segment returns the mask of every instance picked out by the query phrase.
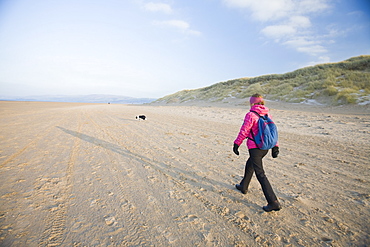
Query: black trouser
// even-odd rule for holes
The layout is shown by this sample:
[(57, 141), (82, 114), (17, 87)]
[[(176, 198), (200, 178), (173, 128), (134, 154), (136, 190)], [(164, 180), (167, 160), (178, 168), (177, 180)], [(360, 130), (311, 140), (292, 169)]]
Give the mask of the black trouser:
[(247, 161), (246, 163), (245, 170), (245, 174), (240, 184), (243, 190), (247, 191), (252, 177), (253, 176), (253, 172), (255, 172), (257, 178), (261, 186), (266, 199), (268, 203), (271, 203), (277, 200), (277, 198), (272, 188), (268, 179), (265, 174), (263, 167), (262, 160), (264, 156), (268, 153), (268, 150), (263, 150), (256, 148), (254, 149), (249, 149), (249, 152), (250, 156)]

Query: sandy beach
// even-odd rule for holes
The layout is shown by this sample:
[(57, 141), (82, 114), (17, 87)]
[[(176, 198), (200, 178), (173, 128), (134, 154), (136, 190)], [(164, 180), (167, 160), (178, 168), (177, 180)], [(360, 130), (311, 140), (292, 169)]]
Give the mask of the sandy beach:
[[(279, 212), (266, 213), (261, 209), (266, 203), (257, 179), (253, 177), (248, 193), (244, 195), (235, 189), (235, 184), (241, 181), (248, 152), (244, 142), (240, 149), (240, 157), (233, 154), (232, 147), (248, 107), (239, 105), (234, 107), (204, 106), (174, 106), (17, 102), (2, 101), (0, 107), (0, 246), (370, 246), (370, 232), (370, 111), (351, 107), (329, 108), (268, 103), (279, 131), (280, 155), (274, 160), (269, 153), (264, 160), (265, 171), (283, 207)], [(144, 114), (149, 118), (145, 121), (137, 121), (135, 115)]]

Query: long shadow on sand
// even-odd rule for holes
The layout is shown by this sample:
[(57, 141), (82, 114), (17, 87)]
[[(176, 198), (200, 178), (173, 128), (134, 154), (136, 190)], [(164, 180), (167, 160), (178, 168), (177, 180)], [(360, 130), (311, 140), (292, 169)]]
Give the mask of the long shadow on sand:
[[(205, 189), (229, 198), (234, 201), (239, 201), (244, 200), (239, 197), (235, 197), (229, 194), (222, 192), (216, 190), (213, 185), (220, 185), (225, 188), (230, 188), (232, 187), (228, 184), (217, 181), (210, 178), (197, 175), (195, 172), (183, 170), (177, 167), (171, 166), (158, 161), (153, 160), (139, 154), (130, 151), (116, 144), (112, 143), (78, 132), (66, 129), (62, 127), (58, 126), (56, 127), (68, 134), (78, 138), (84, 141), (88, 142), (106, 149), (121, 155), (128, 158), (135, 160), (141, 163), (151, 167), (161, 173), (171, 177), (177, 182), (186, 183), (192, 186), (194, 190), (199, 190), (200, 187)], [(259, 207), (253, 203), (248, 202), (249, 205), (255, 207)], [(208, 184), (201, 183), (203, 182), (201, 181), (208, 182)]]

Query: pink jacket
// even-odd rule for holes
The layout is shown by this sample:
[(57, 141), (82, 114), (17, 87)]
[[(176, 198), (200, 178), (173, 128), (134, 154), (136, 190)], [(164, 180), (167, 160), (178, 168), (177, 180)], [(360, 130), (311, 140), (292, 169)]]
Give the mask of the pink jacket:
[(253, 112), (250, 111), (254, 111), (260, 114), (260, 115), (264, 115), (268, 114), (268, 115), (272, 120), (272, 116), (269, 114), (269, 110), (266, 106), (262, 105), (253, 105), (248, 113), (246, 114), (243, 125), (241, 127), (238, 135), (234, 142), (236, 144), (239, 146), (243, 143), (244, 139), (248, 138), (247, 143), (248, 150), (249, 149), (258, 148), (253, 140), (249, 139), (251, 138), (253, 139), (252, 135), (250, 132), (252, 131), (254, 135), (256, 135), (258, 131), (258, 124), (259, 116)]

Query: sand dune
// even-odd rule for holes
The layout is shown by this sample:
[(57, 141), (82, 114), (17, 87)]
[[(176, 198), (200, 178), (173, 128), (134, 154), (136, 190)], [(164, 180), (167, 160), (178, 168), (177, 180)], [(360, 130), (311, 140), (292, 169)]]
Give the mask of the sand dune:
[[(266, 172), (283, 208), (280, 212), (265, 213), (262, 208), (266, 203), (257, 180), (253, 177), (248, 195), (243, 195), (233, 186), (240, 181), (248, 154), (244, 144), (240, 149), (241, 155), (236, 157), (232, 152), (232, 144), (238, 132), (247, 109), (236, 107), (162, 106), (19, 102), (0, 102), (0, 179), (0, 246), (366, 246), (370, 244), (369, 232), (370, 158), (370, 112), (346, 111), (331, 113), (329, 109), (305, 108), (270, 105), (271, 111), (278, 126), (280, 137), (280, 157), (274, 160), (269, 153), (264, 162)], [(146, 114), (148, 121), (139, 121), (134, 118), (139, 114)]]

